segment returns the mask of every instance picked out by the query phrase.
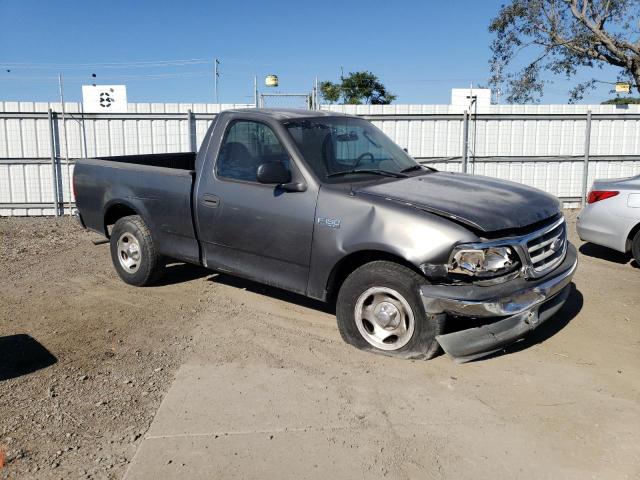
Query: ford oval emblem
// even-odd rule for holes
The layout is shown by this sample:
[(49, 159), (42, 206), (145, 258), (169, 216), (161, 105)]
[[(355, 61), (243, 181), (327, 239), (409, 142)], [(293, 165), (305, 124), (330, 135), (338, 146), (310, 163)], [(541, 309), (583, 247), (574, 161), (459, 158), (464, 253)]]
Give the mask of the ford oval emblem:
[(552, 251), (556, 252), (560, 250), (562, 248), (563, 242), (562, 238), (556, 238), (551, 245), (550, 248)]

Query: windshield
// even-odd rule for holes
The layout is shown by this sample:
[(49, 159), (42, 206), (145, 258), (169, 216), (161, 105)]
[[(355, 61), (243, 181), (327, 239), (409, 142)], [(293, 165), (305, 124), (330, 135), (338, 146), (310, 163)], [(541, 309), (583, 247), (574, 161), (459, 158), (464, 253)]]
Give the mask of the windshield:
[(339, 181), (345, 178), (351, 181), (361, 177), (369, 177), (377, 173), (384, 173), (388, 176), (405, 176), (402, 172), (421, 168), (418, 164), (405, 152), (378, 129), (366, 120), (348, 117), (323, 117), (288, 121), (284, 123), (306, 161), (322, 181)]

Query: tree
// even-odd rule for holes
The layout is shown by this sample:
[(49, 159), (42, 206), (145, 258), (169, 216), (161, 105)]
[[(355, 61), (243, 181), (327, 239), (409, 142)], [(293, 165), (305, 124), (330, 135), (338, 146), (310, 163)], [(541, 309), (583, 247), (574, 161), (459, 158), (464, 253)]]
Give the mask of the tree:
[(617, 97), (612, 99), (611, 99), (601, 102), (602, 105), (623, 105), (636, 104), (640, 104), (640, 98), (638, 97)]
[[(522, 103), (536, 101), (542, 95), (545, 83), (541, 75), (546, 72), (571, 79), (582, 69), (610, 65), (619, 68), (618, 81), (628, 81), (640, 93), (640, 33), (638, 21), (640, 17), (640, 0), (510, 0), (492, 21), (488, 30), (493, 33), (490, 84), (495, 88), (504, 87), (507, 102)], [(576, 85), (569, 93), (569, 103), (579, 100), (599, 81), (592, 79)], [(527, 59), (520, 59), (525, 50), (533, 53)], [(507, 71), (507, 67), (514, 67), (516, 71)]]
[(341, 94), (340, 85), (334, 83), (330, 81), (324, 81), (319, 84), (320, 93), (323, 99), (331, 104), (336, 103), (339, 99)]
[(341, 99), (344, 104), (389, 104), (396, 99), (395, 95), (391, 94), (373, 73), (366, 71), (359, 72), (350, 72), (348, 76), (341, 76), (340, 83), (334, 83), (330, 81), (323, 81), (320, 85), (320, 92), (324, 100), (330, 103), (335, 103)]

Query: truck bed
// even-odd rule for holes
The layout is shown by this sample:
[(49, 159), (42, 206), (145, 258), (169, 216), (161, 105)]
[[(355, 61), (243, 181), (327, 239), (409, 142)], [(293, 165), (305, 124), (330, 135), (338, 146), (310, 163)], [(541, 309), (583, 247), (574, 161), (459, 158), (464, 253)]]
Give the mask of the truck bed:
[(129, 163), (133, 164), (184, 170), (195, 170), (196, 153), (192, 152), (185, 152), (183, 153), (169, 153), (157, 154), (135, 155), (114, 156), (106, 157), (98, 157), (95, 159), (114, 162)]
[(199, 248), (193, 222), (192, 201), (196, 153), (171, 153), (166, 154), (134, 155), (81, 159), (76, 162), (74, 174), (74, 186), (77, 206), (82, 213), (81, 220), (87, 228), (108, 236), (108, 225), (113, 223), (110, 218), (123, 211), (140, 215), (153, 233), (154, 242), (159, 252), (168, 257), (199, 263)]

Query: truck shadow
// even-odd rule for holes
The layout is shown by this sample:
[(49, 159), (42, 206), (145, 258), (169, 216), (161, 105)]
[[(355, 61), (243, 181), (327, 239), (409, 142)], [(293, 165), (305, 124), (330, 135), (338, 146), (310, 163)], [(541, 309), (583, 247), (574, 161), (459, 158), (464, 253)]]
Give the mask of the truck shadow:
[(27, 334), (19, 334), (0, 337), (0, 381), (6, 380), (22, 376), (50, 366), (57, 362), (57, 358), (36, 340)]
[(526, 349), (543, 342), (555, 335), (563, 329), (576, 317), (583, 307), (584, 301), (582, 293), (576, 287), (572, 282), (570, 293), (563, 307), (554, 315), (531, 332), (523, 339), (499, 351), (473, 361), (481, 361), (490, 359), (519, 352)]
[[(326, 303), (295, 293), (275, 287), (266, 285), (250, 280), (206, 269), (195, 265), (177, 263), (168, 266), (167, 271), (162, 280), (155, 285), (159, 286), (174, 284), (207, 277), (207, 281), (243, 290), (332, 315), (336, 313), (335, 301)], [(576, 289), (576, 285), (572, 283), (570, 293), (562, 309), (551, 318), (542, 324), (522, 340), (499, 351), (473, 361), (481, 361), (509, 354), (518, 352), (545, 341), (559, 332), (575, 318), (582, 309), (584, 301), (582, 293)]]
[(326, 304), (322, 302), (288, 291), (279, 288), (266, 285), (250, 280), (241, 278), (207, 269), (201, 266), (179, 262), (175, 262), (167, 265), (161, 278), (151, 286), (152, 288), (172, 285), (207, 277), (209, 281), (225, 285), (255, 293), (298, 305), (332, 314), (335, 314), (335, 305)]
[(640, 268), (640, 265), (634, 260), (632, 260), (632, 256), (630, 252), (624, 253), (605, 247), (589, 243), (585, 243), (579, 247), (579, 252), (586, 256), (600, 259), (619, 264), (628, 264), (631, 260), (631, 266), (635, 268)]
[(208, 280), (212, 282), (237, 288), (283, 301), (334, 315), (335, 313), (335, 304), (332, 302), (326, 303), (298, 294), (285, 290), (238, 277), (215, 272)]

